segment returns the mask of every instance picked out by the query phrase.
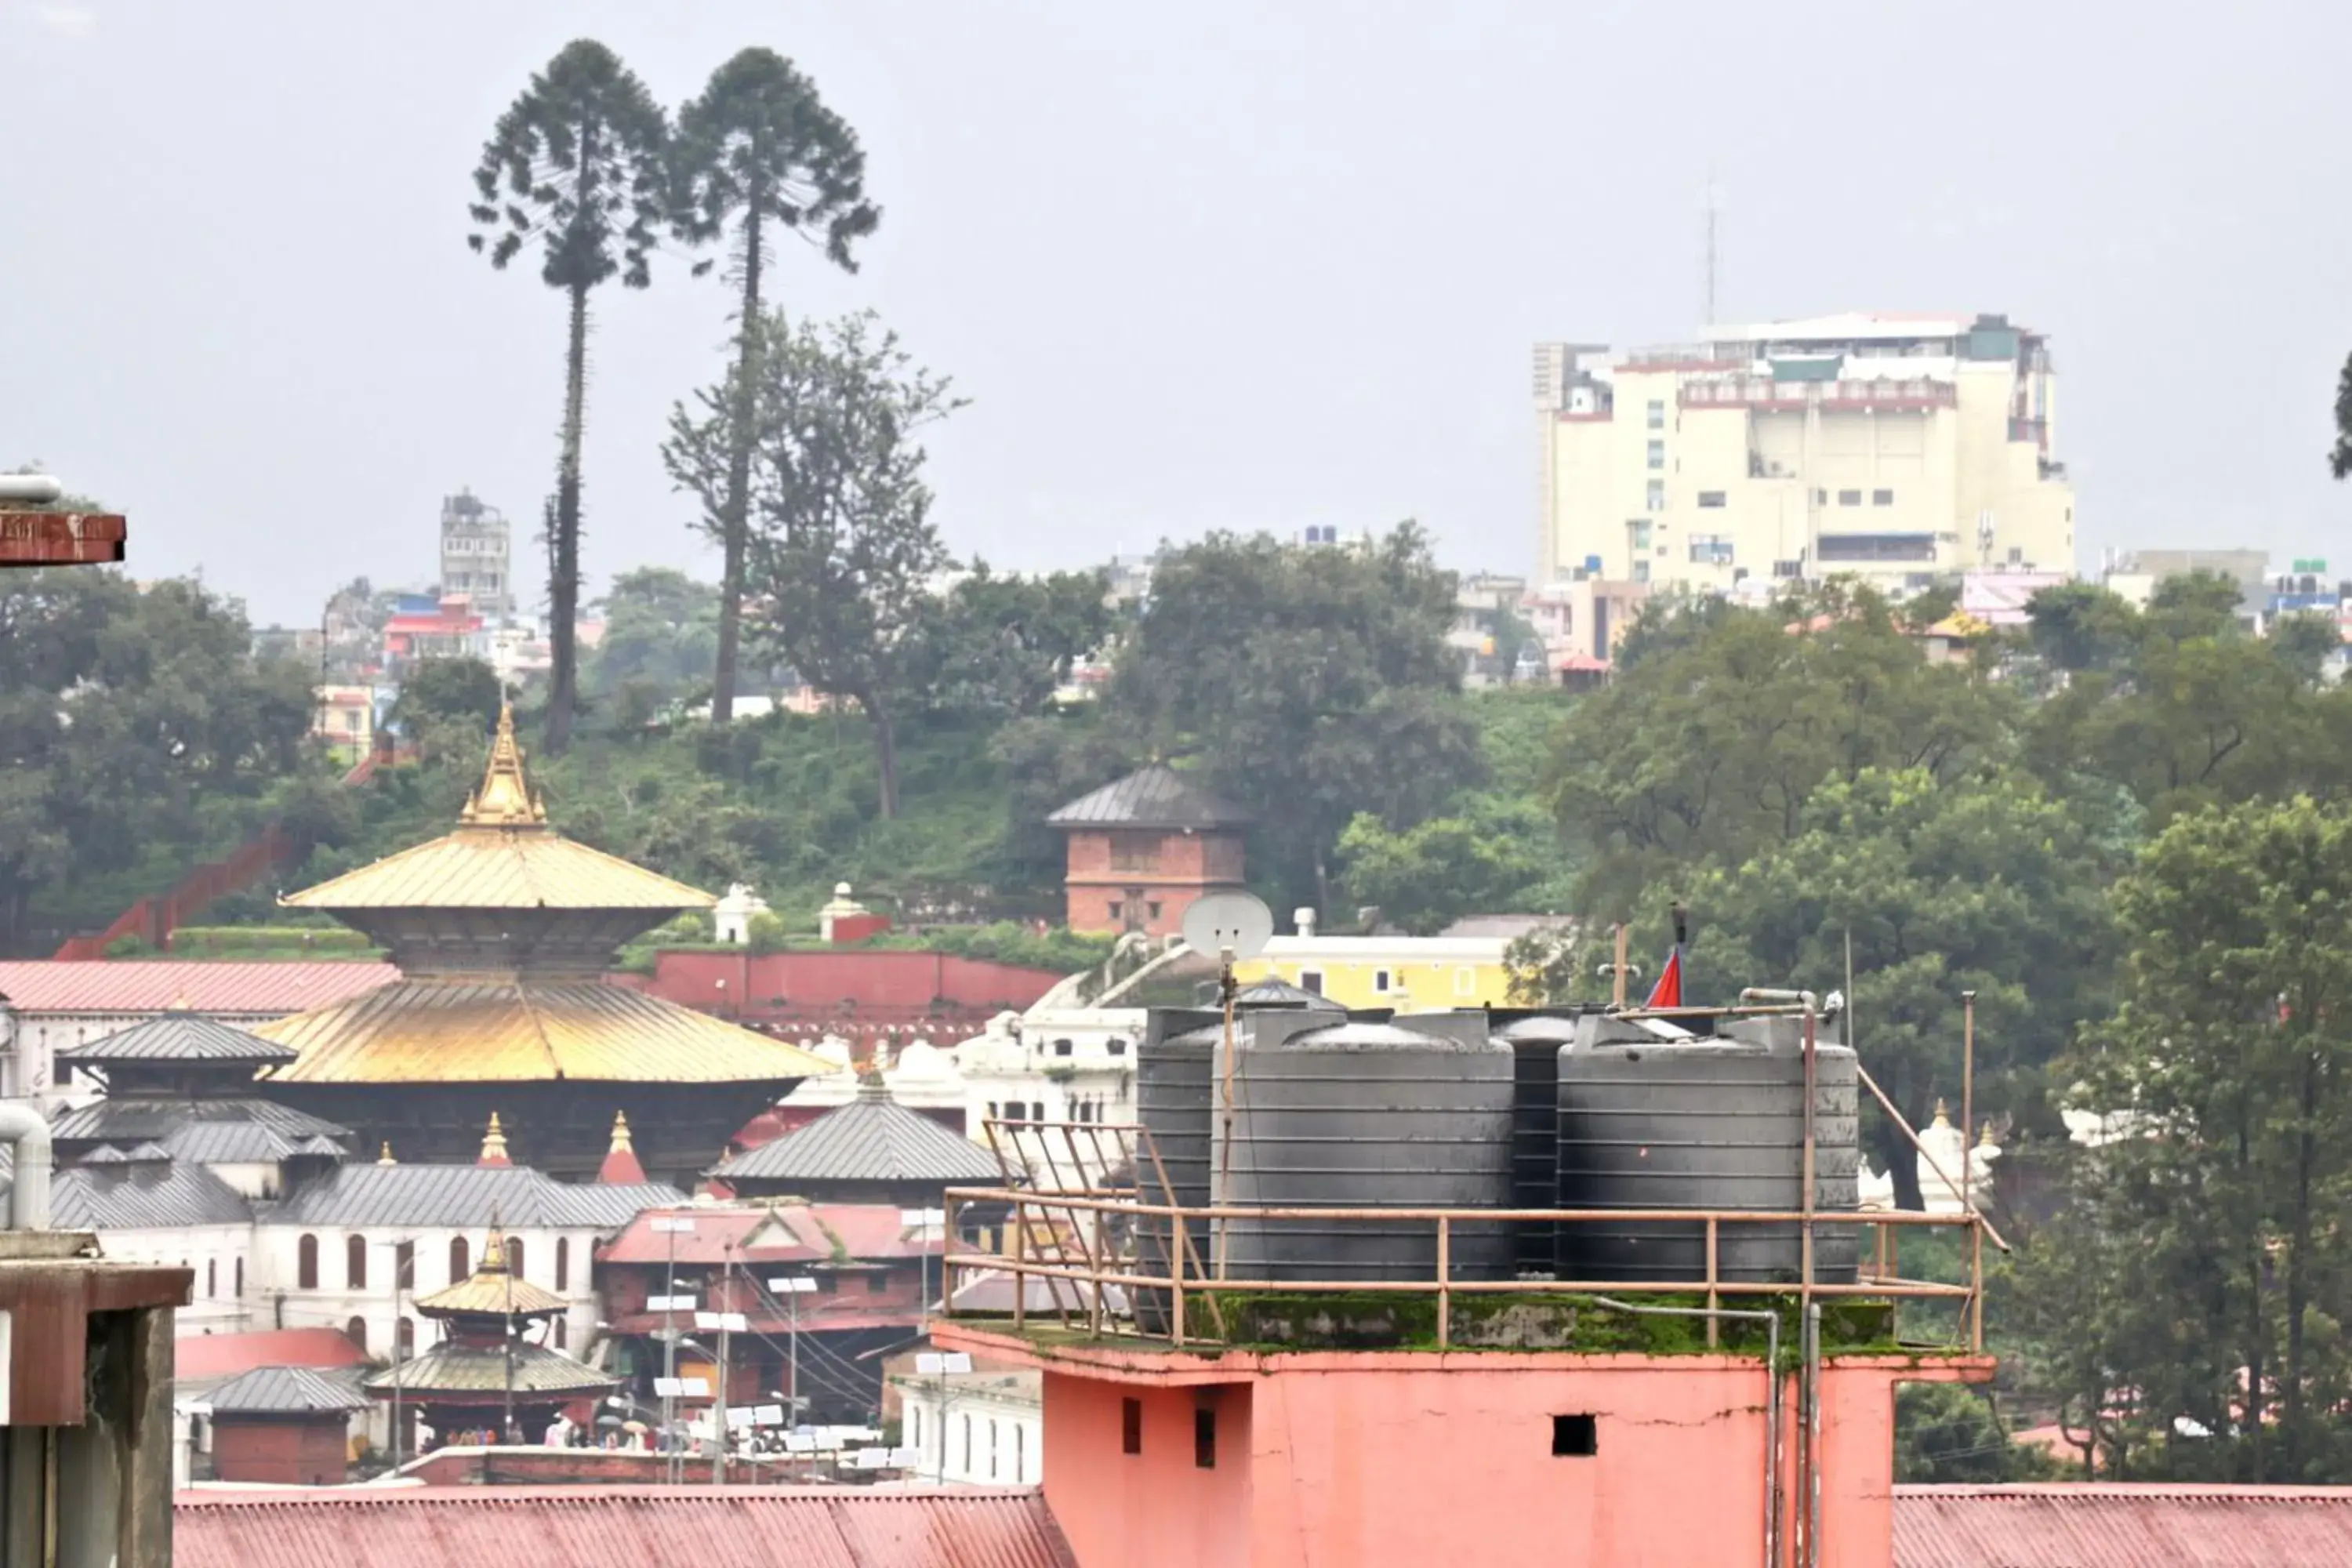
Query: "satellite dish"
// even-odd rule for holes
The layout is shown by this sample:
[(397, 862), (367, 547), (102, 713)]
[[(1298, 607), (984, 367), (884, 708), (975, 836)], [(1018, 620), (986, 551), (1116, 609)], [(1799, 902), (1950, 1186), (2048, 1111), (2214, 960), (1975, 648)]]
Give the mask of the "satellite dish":
[(1273, 914), (1262, 900), (1244, 892), (1212, 894), (1190, 905), (1181, 921), (1181, 935), (1187, 945), (1199, 953), (1214, 956), (1228, 949), (1235, 960), (1246, 960), (1263, 952), (1274, 932)]

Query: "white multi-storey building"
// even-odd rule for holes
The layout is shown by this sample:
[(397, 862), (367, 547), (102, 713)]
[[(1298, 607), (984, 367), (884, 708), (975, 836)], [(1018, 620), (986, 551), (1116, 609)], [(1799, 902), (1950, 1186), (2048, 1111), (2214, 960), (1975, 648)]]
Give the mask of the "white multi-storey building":
[(443, 500), (439, 535), (440, 590), (445, 596), (464, 595), (487, 626), (497, 627), (512, 618), (516, 609), (511, 572), (511, 530), (502, 513), (464, 490)]
[(1534, 371), (1540, 471), (1539, 580), (1544, 583), (1583, 578), (1726, 592), (1739, 584), (1857, 574), (1896, 593), (1988, 567), (2072, 571), (2074, 558), (2074, 495), (2055, 447), (2055, 378), (2046, 338), (1999, 316), (1848, 315), (1709, 329), (1700, 343), (1622, 352), (1564, 342), (1536, 345)]

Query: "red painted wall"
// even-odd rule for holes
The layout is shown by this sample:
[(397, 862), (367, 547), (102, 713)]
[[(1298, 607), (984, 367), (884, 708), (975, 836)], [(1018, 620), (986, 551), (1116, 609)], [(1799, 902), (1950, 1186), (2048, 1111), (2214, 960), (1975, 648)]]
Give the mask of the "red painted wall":
[(307, 1421), (216, 1417), (213, 1428), (213, 1460), (215, 1476), (219, 1480), (300, 1486), (341, 1485), (347, 1479), (348, 1426), (344, 1416), (334, 1416)]

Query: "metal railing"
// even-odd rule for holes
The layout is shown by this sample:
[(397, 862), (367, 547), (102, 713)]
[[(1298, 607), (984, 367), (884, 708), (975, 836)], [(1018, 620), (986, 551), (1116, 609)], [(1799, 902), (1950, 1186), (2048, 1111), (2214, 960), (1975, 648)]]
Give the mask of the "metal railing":
[[(1008, 1187), (947, 1190), (948, 1237), (960, 1237), (959, 1213), (976, 1205), (1004, 1215), (1009, 1252), (951, 1251), (946, 1258), (945, 1315), (954, 1320), (959, 1272), (1000, 1271), (1013, 1277), (1011, 1322), (1016, 1334), (1029, 1331), (1030, 1280), (1041, 1280), (1062, 1328), (1083, 1328), (1092, 1337), (1184, 1345), (1221, 1343), (1227, 1334), (1222, 1300), (1255, 1294), (1386, 1295), (1434, 1298), (1435, 1345), (1454, 1347), (1454, 1305), (1459, 1297), (1702, 1296), (1711, 1310), (1729, 1298), (1790, 1298), (1807, 1307), (1823, 1299), (1941, 1301), (1957, 1305), (1956, 1328), (1969, 1351), (1982, 1350), (1982, 1242), (1990, 1229), (1980, 1215), (1884, 1211), (1772, 1212), (1723, 1209), (1581, 1209), (1187, 1206), (1147, 1201), (1139, 1189), (1043, 1191)], [(1468, 1279), (1454, 1278), (1456, 1226), (1675, 1224), (1701, 1229), (1705, 1270), (1689, 1279)], [(1378, 1225), (1387, 1242), (1405, 1225), (1431, 1226), (1433, 1264), (1425, 1279), (1248, 1278), (1207, 1267), (1193, 1239), (1203, 1221), (1208, 1227), (1258, 1222)], [(1798, 1229), (1806, 1238), (1800, 1279), (1780, 1280), (1725, 1278), (1721, 1264), (1726, 1230), (1766, 1226)], [(1913, 1228), (1964, 1231), (1966, 1280), (1957, 1283), (1901, 1278), (1898, 1236)], [(1815, 1279), (1813, 1234), (1877, 1227), (1878, 1236), (1852, 1281)], [(1163, 1273), (1132, 1248), (1112, 1253), (1102, 1243), (1122, 1219), (1130, 1237), (1152, 1221), (1164, 1227), (1169, 1262)], [(1163, 1331), (1108, 1308), (1111, 1291), (1159, 1293), (1165, 1302)], [(1092, 1130), (1134, 1136), (1137, 1170), (1165, 1173), (1146, 1129), (1093, 1123)], [(1084, 1238), (1042, 1258), (1031, 1255), (1030, 1237), (1075, 1232)]]

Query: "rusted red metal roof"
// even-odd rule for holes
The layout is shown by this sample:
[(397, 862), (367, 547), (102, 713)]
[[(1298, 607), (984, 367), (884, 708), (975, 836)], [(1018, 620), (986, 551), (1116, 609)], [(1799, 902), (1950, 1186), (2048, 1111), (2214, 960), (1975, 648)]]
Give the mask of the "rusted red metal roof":
[(399, 979), (398, 971), (389, 963), (364, 961), (213, 962), (144, 961), (62, 962), (55, 961), (0, 962), (0, 991), (19, 1011), (109, 1015), (158, 1013), (176, 1008), (209, 1015), (286, 1015), (332, 1005)]
[(885, 1491), (859, 1489), (562, 1488), (421, 1489), (380, 1492), (182, 1493), (173, 1521), (173, 1568), (694, 1568), (757, 1563), (772, 1568), (1076, 1568), (1076, 1561), (1039, 1494), (1030, 1490)]
[(2335, 1568), (2352, 1562), (2352, 1488), (2225, 1486), (2116, 1483), (2054, 1483), (2003, 1486), (1915, 1486), (1895, 1488), (1894, 1561), (1897, 1568), (2134, 1568), (2160, 1563), (2210, 1568)]

